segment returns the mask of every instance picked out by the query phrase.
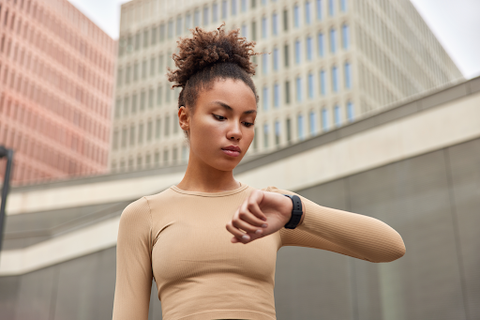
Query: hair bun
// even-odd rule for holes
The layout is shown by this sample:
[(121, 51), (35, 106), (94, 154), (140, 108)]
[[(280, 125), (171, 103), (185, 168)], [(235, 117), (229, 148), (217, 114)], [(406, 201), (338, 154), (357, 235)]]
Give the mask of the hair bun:
[(173, 54), (172, 57), (175, 62), (177, 69), (175, 70), (168, 69), (168, 80), (174, 83), (173, 87), (185, 87), (187, 81), (196, 73), (210, 66), (220, 63), (235, 63), (246, 72), (251, 75), (255, 75), (255, 67), (250, 60), (250, 56), (255, 55), (254, 48), (255, 42), (247, 41), (245, 37), (240, 37), (238, 29), (227, 32), (225, 30), (225, 22), (216, 30), (208, 32), (199, 27), (191, 30), (194, 38), (182, 38), (177, 41), (179, 50), (179, 54)]

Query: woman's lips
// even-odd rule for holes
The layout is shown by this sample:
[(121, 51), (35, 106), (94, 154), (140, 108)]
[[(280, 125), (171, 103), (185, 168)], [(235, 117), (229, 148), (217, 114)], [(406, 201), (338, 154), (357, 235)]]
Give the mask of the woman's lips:
[(228, 155), (234, 157), (238, 157), (240, 154), (240, 152), (232, 150), (222, 149), (223, 152)]

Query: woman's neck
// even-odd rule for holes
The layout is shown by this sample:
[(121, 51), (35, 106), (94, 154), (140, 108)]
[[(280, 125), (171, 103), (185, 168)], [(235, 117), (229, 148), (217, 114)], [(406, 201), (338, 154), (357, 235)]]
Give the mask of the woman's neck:
[(214, 168), (196, 165), (189, 161), (184, 177), (181, 182), (177, 186), (178, 188), (189, 191), (208, 192), (212, 193), (233, 190), (239, 188), (242, 184), (235, 180), (232, 171), (221, 171)]

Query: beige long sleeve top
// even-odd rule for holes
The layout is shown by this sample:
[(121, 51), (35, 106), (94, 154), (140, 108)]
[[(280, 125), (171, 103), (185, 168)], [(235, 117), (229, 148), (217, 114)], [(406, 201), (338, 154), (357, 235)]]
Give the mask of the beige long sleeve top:
[[(244, 245), (231, 243), (232, 236), (224, 227), (254, 188), (242, 184), (238, 189), (216, 193), (209, 193), (186, 191), (174, 186), (160, 193), (142, 198), (128, 205), (121, 216), (117, 244), (117, 272), (113, 316), (114, 320), (147, 320), (152, 279), (156, 281), (164, 320), (250, 319), (267, 320), (276, 319), (274, 299), (274, 278), (277, 250), (283, 246), (299, 246), (323, 249), (374, 262), (389, 262), (401, 257), (405, 251), (403, 240), (395, 230), (381, 221), (370, 217), (318, 205), (301, 196), (305, 218), (297, 228), (292, 230), (284, 229)], [(290, 191), (269, 187), (262, 190), (287, 194), (295, 194)]]

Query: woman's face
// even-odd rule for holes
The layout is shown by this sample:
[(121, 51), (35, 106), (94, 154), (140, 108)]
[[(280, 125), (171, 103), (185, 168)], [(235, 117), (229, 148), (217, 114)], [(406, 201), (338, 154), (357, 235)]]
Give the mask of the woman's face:
[(197, 165), (211, 167), (223, 171), (231, 171), (236, 167), (247, 151), (254, 137), (254, 124), (256, 116), (256, 100), (253, 91), (243, 81), (230, 79), (219, 79), (214, 82), (213, 87), (209, 90), (200, 91), (196, 103), (193, 114), (191, 108), (181, 107), (178, 114), (181, 127), (189, 133), (190, 149), (190, 162), (195, 160)]

